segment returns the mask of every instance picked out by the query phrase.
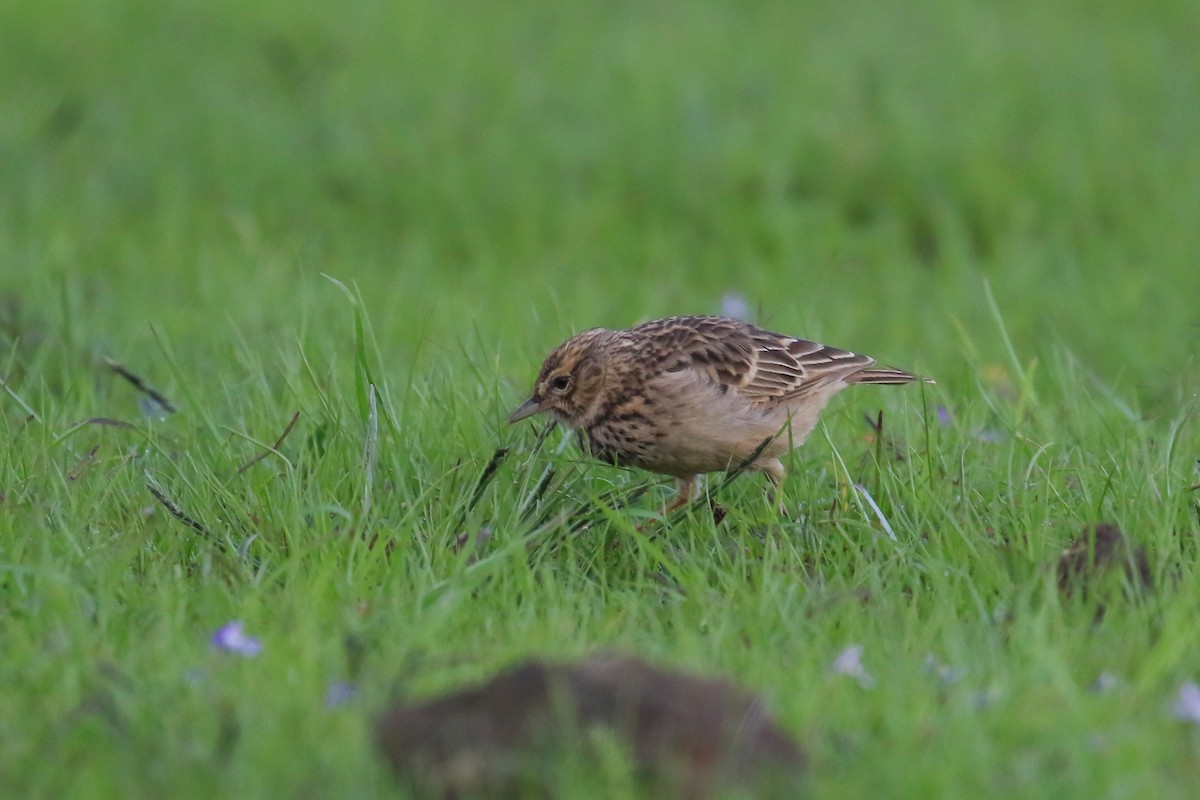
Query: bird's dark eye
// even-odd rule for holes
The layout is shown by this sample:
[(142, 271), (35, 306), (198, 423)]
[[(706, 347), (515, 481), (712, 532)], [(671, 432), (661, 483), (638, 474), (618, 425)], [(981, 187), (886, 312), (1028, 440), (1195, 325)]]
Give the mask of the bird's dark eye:
[(569, 375), (560, 375), (551, 380), (551, 388), (557, 392), (564, 392), (569, 387), (571, 379)]

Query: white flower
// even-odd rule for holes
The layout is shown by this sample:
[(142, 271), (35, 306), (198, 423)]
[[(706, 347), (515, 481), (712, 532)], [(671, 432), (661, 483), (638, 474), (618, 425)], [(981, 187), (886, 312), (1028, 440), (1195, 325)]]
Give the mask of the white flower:
[(862, 688), (868, 689), (875, 685), (875, 679), (866, 670), (861, 661), (864, 650), (862, 645), (855, 644), (847, 647), (840, 653), (834, 661), (831, 668), (837, 674), (844, 675), (854, 678)]

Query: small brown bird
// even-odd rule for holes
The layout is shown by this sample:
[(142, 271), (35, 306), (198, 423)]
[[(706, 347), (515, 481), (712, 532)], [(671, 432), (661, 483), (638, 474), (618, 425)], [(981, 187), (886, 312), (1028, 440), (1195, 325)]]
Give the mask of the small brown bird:
[(734, 468), (748, 460), (765, 441), (771, 440), (747, 468), (762, 471), (776, 488), (786, 472), (779, 456), (804, 442), (817, 423), (819, 413), (835, 393), (852, 384), (905, 384), (923, 379), (899, 369), (872, 369), (873, 358), (757, 328), (739, 320), (708, 316), (686, 316), (651, 321), (626, 330), (591, 329), (574, 336), (555, 348), (545, 360), (531, 396), (507, 418), (511, 424), (546, 411), (578, 432), (582, 447), (599, 460), (673, 476), (679, 480), (679, 492), (669, 510), (688, 502), (698, 474)]

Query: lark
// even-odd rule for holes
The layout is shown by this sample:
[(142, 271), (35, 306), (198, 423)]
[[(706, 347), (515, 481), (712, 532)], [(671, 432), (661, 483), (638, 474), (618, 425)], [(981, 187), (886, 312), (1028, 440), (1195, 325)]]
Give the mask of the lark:
[(677, 478), (679, 491), (669, 511), (690, 501), (698, 475), (742, 466), (765, 473), (774, 496), (786, 472), (780, 457), (807, 440), (830, 397), (848, 386), (858, 384), (905, 384), (924, 379), (904, 370), (873, 367), (873, 358), (760, 328), (735, 319), (711, 316), (680, 316), (647, 322), (626, 330), (592, 329), (578, 334), (559, 345), (546, 357), (530, 397), (507, 418), (511, 424), (547, 412), (578, 432), (581, 446), (596, 459), (615, 465), (634, 467)]

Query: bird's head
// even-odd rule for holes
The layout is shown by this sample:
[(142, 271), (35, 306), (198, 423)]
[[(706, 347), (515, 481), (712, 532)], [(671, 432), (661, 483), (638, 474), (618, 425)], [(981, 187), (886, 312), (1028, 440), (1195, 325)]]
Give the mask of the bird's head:
[(603, 336), (612, 332), (602, 329), (593, 329), (577, 335), (558, 346), (546, 358), (537, 379), (531, 396), (508, 417), (508, 423), (515, 423), (539, 413), (549, 412), (566, 424), (575, 428), (582, 427), (596, 410), (603, 390), (605, 373), (604, 360), (597, 346)]

